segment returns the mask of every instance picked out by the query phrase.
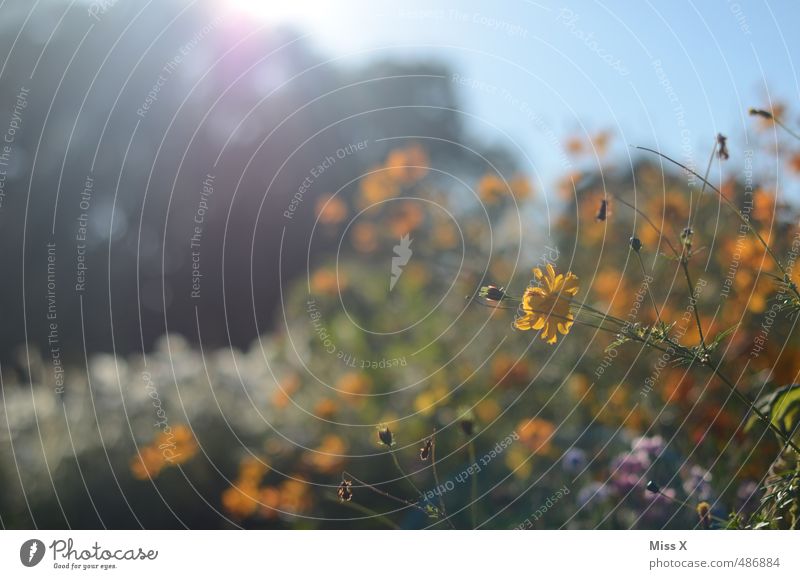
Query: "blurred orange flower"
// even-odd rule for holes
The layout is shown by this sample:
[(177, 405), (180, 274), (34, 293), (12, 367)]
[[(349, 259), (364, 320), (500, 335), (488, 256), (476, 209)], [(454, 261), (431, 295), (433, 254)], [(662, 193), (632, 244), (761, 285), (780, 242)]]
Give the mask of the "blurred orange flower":
[(389, 220), (389, 227), (392, 231), (392, 235), (399, 238), (408, 234), (422, 223), (424, 219), (424, 213), (421, 208), (419, 203), (414, 201), (404, 201), (393, 213)]
[(411, 184), (421, 179), (427, 174), (428, 170), (429, 160), (423, 148), (418, 145), (412, 145), (408, 147), (392, 150), (387, 157), (385, 165), (391, 178), (396, 181), (405, 184)]
[(776, 218), (776, 197), (774, 192), (770, 192), (760, 188), (755, 191), (753, 198), (753, 205), (752, 214), (754, 218), (765, 224), (772, 223)]
[(491, 204), (495, 203), (502, 199), (503, 195), (509, 192), (509, 187), (502, 178), (495, 174), (491, 173), (486, 173), (479, 181), (477, 185), (477, 190), (479, 197), (484, 203)]
[(313, 451), (306, 451), (304, 458), (306, 463), (318, 472), (326, 474), (330, 474), (340, 470), (344, 462), (344, 456), (340, 456), (347, 452), (347, 445), (341, 437), (332, 434), (325, 436), (319, 446)]
[(364, 253), (369, 253), (375, 250), (378, 245), (378, 231), (374, 224), (366, 222), (359, 222), (353, 226), (351, 237), (354, 248), (358, 251)]
[(440, 250), (451, 249), (457, 246), (459, 242), (458, 234), (455, 226), (449, 222), (441, 222), (436, 225), (433, 232), (433, 243), (436, 248)]
[(250, 456), (245, 458), (240, 462), (237, 478), (230, 487), (223, 491), (221, 498), (222, 507), (235, 518), (244, 519), (254, 514), (258, 510), (262, 493), (259, 487), (264, 476), (269, 469), (265, 463), (257, 458)]
[(380, 167), (374, 168), (360, 180), (360, 207), (365, 208), (385, 200), (396, 197), (399, 192), (399, 187), (396, 181), (390, 177), (389, 172)]
[(368, 375), (360, 372), (352, 371), (344, 374), (336, 381), (336, 388), (340, 396), (346, 400), (349, 404), (360, 405), (364, 403), (367, 398), (365, 395), (370, 392), (372, 385), (372, 380)]
[(510, 186), (513, 194), (517, 201), (527, 200), (533, 196), (534, 189), (528, 177), (521, 175), (515, 175), (510, 181)]
[(226, 512), (236, 518), (243, 519), (248, 517), (255, 513), (259, 506), (259, 490), (256, 485), (244, 484), (236, 484), (223, 491), (221, 498), (222, 505)]
[(293, 373), (286, 376), (280, 383), (277, 389), (273, 392), (272, 399), (272, 404), (278, 408), (281, 409), (285, 408), (289, 403), (293, 394), (298, 390), (301, 384), (299, 376)]
[(280, 503), (281, 509), (293, 514), (300, 514), (306, 511), (311, 505), (311, 498), (309, 490), (309, 485), (301, 475), (295, 474), (291, 478), (284, 481), (279, 487), (280, 495)]
[(336, 272), (328, 268), (320, 268), (313, 274), (310, 282), (312, 291), (317, 294), (336, 295), (342, 290), (346, 288), (348, 284), (346, 276), (342, 275), (337, 276)]
[(486, 397), (475, 406), (474, 410), (477, 417), (482, 424), (489, 424), (499, 416), (502, 410), (499, 404), (492, 398)]
[(326, 419), (330, 419), (336, 412), (338, 408), (337, 404), (329, 398), (323, 398), (317, 402), (314, 408), (314, 412), (318, 417)]
[(153, 446), (146, 446), (139, 449), (139, 455), (132, 458), (130, 462), (130, 469), (134, 477), (138, 479), (143, 480), (156, 477), (164, 467), (166, 463), (160, 450)]
[(344, 220), (347, 216), (347, 207), (345, 202), (339, 197), (331, 195), (326, 195), (319, 198), (317, 202), (316, 209), (318, 217), (320, 223), (332, 225), (337, 224)]
[(796, 152), (791, 154), (789, 158), (789, 166), (791, 170), (795, 173), (800, 173), (800, 152)]
[(517, 359), (510, 355), (503, 353), (499, 353), (492, 359), (491, 370), (493, 384), (506, 387), (527, 384), (529, 380), (530, 366), (527, 360), (523, 359)]
[(165, 468), (184, 463), (192, 458), (198, 452), (198, 445), (190, 428), (185, 425), (176, 425), (158, 433), (152, 444), (140, 448), (138, 454), (132, 458), (129, 465), (131, 472), (135, 478), (144, 480), (155, 477)]
[(552, 422), (539, 418), (533, 418), (529, 420), (523, 420), (518, 423), (516, 430), (520, 442), (530, 450), (533, 454), (546, 454), (550, 452), (552, 448), (551, 440), (555, 431), (555, 426)]

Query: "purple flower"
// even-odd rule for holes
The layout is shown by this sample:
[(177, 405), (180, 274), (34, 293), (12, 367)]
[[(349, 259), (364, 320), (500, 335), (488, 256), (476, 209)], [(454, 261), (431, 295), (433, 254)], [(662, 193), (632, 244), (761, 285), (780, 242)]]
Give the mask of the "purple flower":
[(711, 485), (712, 476), (708, 471), (698, 465), (694, 465), (689, 470), (688, 475), (685, 476), (683, 482), (683, 489), (687, 495), (693, 500), (700, 501), (707, 501), (711, 499), (713, 492)]
[(638, 486), (639, 486), (642, 480), (639, 475), (629, 474), (624, 473), (612, 478), (611, 484), (616, 493), (617, 494), (623, 496), (629, 493)]
[(665, 440), (659, 435), (651, 437), (641, 437), (634, 439), (632, 446), (632, 450), (637, 451), (641, 451), (647, 454), (652, 459), (658, 458), (665, 448)]
[(641, 476), (650, 467), (650, 459), (644, 451), (636, 450), (629, 453), (624, 453), (617, 456), (611, 464), (612, 470), (618, 474), (636, 475)]
[(567, 450), (562, 459), (562, 468), (568, 473), (576, 473), (582, 470), (586, 466), (587, 462), (586, 453), (581, 449), (576, 447), (572, 447)]
[(578, 506), (583, 507), (591, 502), (602, 501), (606, 499), (609, 495), (608, 490), (604, 483), (596, 482), (590, 482), (579, 491), (576, 498)]

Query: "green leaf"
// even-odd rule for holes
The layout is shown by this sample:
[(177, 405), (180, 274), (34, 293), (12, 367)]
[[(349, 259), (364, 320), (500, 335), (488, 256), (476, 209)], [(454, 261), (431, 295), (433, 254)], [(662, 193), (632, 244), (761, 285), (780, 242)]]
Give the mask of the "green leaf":
[(709, 345), (708, 349), (712, 350), (716, 348), (720, 345), (722, 341), (734, 332), (737, 328), (739, 324), (736, 324), (718, 334)]
[[(773, 425), (787, 435), (791, 435), (795, 430), (800, 419), (800, 384), (790, 384), (759, 398), (755, 404), (756, 408), (764, 414), (768, 416)], [(758, 419), (755, 414), (749, 418), (745, 430), (750, 430)]]

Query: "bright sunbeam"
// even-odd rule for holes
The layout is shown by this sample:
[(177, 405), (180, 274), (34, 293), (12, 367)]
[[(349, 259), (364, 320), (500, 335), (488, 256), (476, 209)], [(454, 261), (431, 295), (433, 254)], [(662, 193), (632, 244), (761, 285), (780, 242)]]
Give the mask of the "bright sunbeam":
[(334, 2), (317, 2), (310, 0), (277, 1), (273, 0), (218, 0), (217, 5), (235, 20), (245, 20), (256, 26), (260, 24), (277, 25), (288, 25), (303, 33), (313, 36), (316, 43), (343, 50), (354, 48), (358, 45), (357, 40), (361, 24), (345, 17), (348, 12), (344, 9), (351, 3), (344, 0)]
[(231, 11), (272, 23), (286, 23), (307, 24), (318, 20), (326, 10), (326, 5), (308, 0), (293, 0), (288, 2), (269, 0), (224, 0), (220, 3)]

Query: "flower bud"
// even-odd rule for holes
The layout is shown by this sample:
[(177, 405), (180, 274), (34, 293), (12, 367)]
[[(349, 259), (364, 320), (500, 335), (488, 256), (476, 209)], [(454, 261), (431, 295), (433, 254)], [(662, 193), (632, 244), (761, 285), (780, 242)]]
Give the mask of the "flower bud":
[(393, 434), (387, 425), (378, 429), (378, 437), (381, 443), (388, 447), (392, 447), (395, 443), (393, 438)]
[(460, 426), (463, 433), (467, 436), (472, 436), (474, 432), (474, 420), (470, 417), (465, 417), (460, 420)]
[(433, 443), (433, 438), (427, 438), (423, 446), (420, 450), (420, 460), (425, 461), (430, 457), (432, 451)]
[(341, 502), (349, 502), (352, 498), (353, 495), (352, 490), (352, 481), (344, 479), (339, 486), (337, 493), (339, 498)]
[(700, 524), (703, 529), (709, 529), (711, 524), (711, 519), (710, 506), (708, 502), (703, 501), (698, 504), (696, 508), (697, 513), (700, 519)]
[(761, 109), (749, 108), (749, 114), (753, 116), (758, 116), (762, 117), (766, 119), (773, 119), (773, 115), (771, 112)]

